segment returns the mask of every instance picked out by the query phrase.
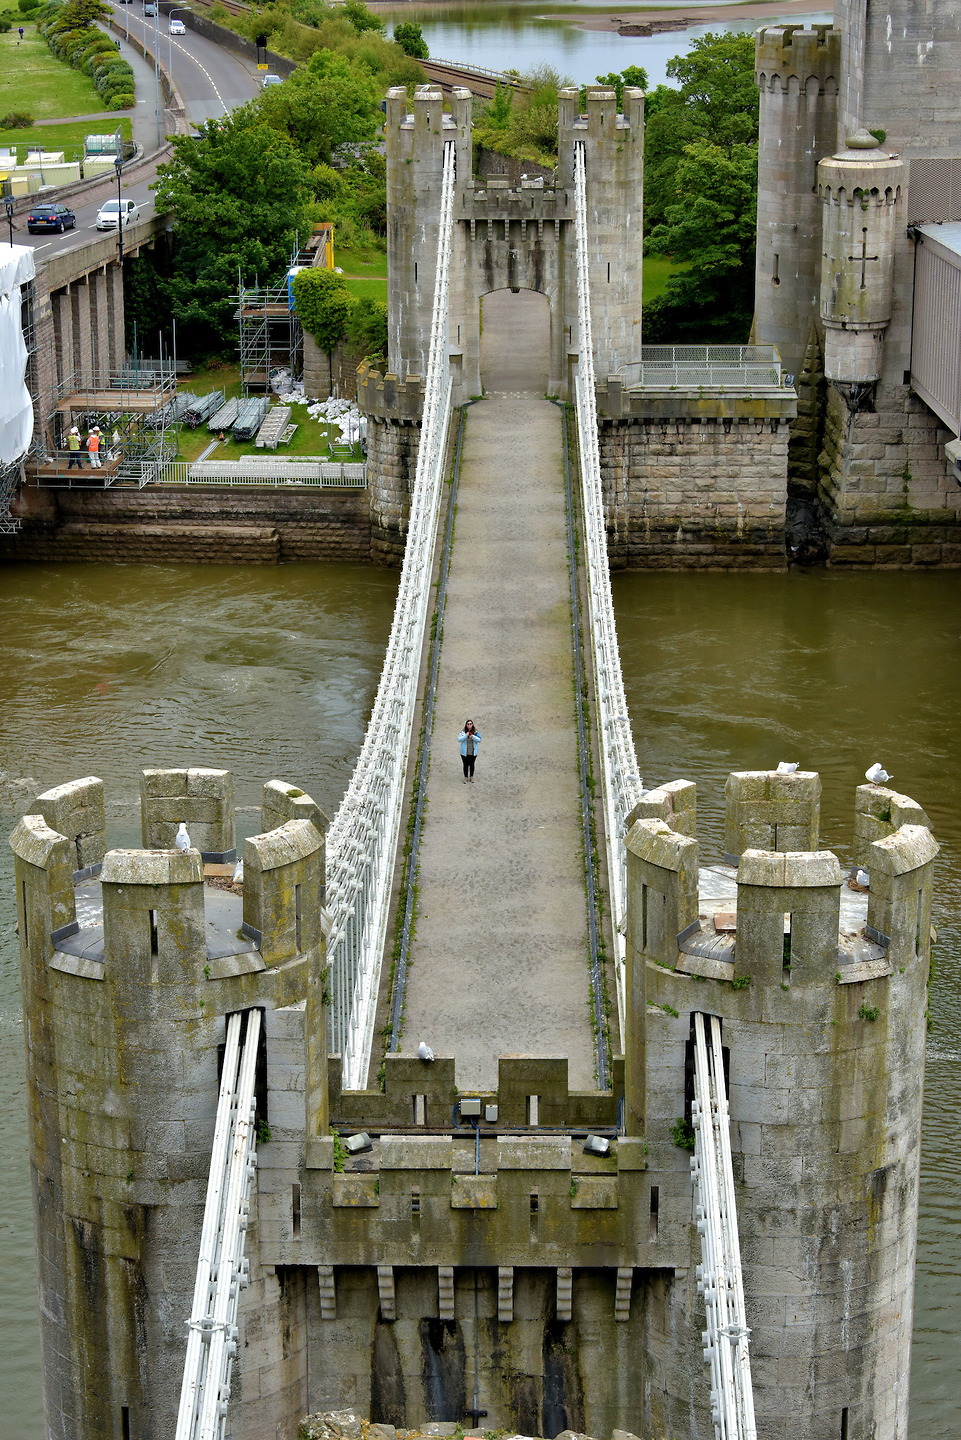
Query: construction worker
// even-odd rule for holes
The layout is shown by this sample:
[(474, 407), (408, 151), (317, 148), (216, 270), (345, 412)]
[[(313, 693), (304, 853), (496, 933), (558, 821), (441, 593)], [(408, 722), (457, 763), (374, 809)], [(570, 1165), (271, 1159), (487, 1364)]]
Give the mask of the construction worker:
[(68, 470), (75, 466), (79, 469), (83, 468), (80, 454), (81, 446), (81, 437), (78, 429), (75, 425), (69, 431), (67, 437), (67, 448), (69, 453)]
[(101, 435), (100, 428), (95, 425), (88, 434), (87, 443), (87, 447), (91, 468), (102, 468), (102, 462), (99, 455), (101, 440)]

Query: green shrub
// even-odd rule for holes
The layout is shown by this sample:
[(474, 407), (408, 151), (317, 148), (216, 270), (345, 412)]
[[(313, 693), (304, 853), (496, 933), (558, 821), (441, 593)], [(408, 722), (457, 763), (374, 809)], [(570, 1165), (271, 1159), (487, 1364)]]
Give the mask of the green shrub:
[(21, 129), (30, 128), (34, 123), (34, 118), (29, 112), (16, 110), (0, 118), (0, 129)]
[(10, 31), (12, 27), (11, 22), (4, 17), (0, 17), (0, 33), (6, 33)]
[(118, 110), (126, 108), (132, 108), (136, 103), (136, 97), (132, 94), (119, 94), (111, 99), (107, 108), (114, 110)]
[(23, 15), (28, 15), (38, 10), (42, 0), (18, 0), (18, 8)]

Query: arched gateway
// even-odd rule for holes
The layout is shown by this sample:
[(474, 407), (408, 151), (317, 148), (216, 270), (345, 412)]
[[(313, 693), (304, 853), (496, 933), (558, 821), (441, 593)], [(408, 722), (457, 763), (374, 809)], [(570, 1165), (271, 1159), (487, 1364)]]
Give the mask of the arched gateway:
[(416, 93), (411, 111), (406, 90), (396, 86), (387, 96), (386, 150), (387, 154), (390, 354), (399, 378), (425, 374), (430, 335), (438, 213), (444, 146), (454, 135), (456, 148), (455, 224), (451, 269), (449, 334), (455, 405), (480, 392), (480, 300), (485, 293), (503, 288), (535, 290), (548, 297), (551, 316), (550, 393), (566, 398), (569, 393), (569, 371), (577, 350), (577, 303), (572, 181), (574, 139), (584, 142), (590, 191), (590, 263), (597, 372), (605, 377), (638, 357), (640, 344), (643, 229), (643, 93), (626, 88), (620, 114), (613, 89), (589, 91), (585, 116), (579, 114), (578, 91), (569, 88), (559, 94), (559, 160), (555, 181), (522, 178), (519, 188), (511, 188), (506, 177), (474, 178), (470, 93), (456, 89), (447, 113), (440, 90), (424, 88)]

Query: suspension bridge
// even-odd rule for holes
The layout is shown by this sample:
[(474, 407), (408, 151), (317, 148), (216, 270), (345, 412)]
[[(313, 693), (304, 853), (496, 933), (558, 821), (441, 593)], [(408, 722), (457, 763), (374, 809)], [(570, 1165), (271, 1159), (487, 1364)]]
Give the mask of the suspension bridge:
[[(342, 1055), (344, 1088), (366, 1087), (381, 1014), (393, 1051), (415, 1048), (422, 1032), (445, 1053), (466, 1054), (469, 1082), (490, 1085), (499, 1053), (536, 1047), (568, 1053), (581, 1088), (607, 1077), (610, 1059), (597, 973), (598, 869), (552, 863), (551, 856), (591, 855), (588, 718), (596, 733), (600, 767), (598, 830), (604, 835), (619, 1025), (625, 1010), (626, 829), (643, 790), (623, 688), (610, 584), (598, 450), (589, 262), (589, 176), (584, 145), (575, 145), (573, 184), (577, 271), (576, 499), (563, 489), (565, 412), (550, 407), (544, 483), (538, 488), (535, 458), (524, 466), (521, 434), (502, 433), (503, 446), (483, 445), (474, 487), (487, 523), (465, 507), (463, 532), (457, 535), (454, 584), (447, 583), (453, 525), (443, 526), (448, 468), (453, 424), (448, 313), (457, 152), (445, 144), (423, 420), (404, 560), (386, 659), (359, 761), (327, 837), (327, 949), (331, 978), (331, 1051)], [(231, 1030), (216, 1135), (182, 1395), (178, 1440), (214, 1440), (225, 1433), (236, 1332), (251, 1143), (251, 1032), (243, 1040)], [(712, 1419), (718, 1440), (753, 1440), (755, 1429), (719, 1021), (697, 1017), (694, 1177), (703, 1257), (698, 1279), (706, 1301), (705, 1357), (711, 1366)], [(504, 492), (525, 491), (526, 520), (553, 508), (554, 533), (537, 537), (547, 570), (518, 574), (523, 603), (496, 574), (494, 612), (484, 601), (494, 551), (511, 543), (498, 510), (497, 477)], [(520, 741), (544, 762), (530, 787), (511, 784), (510, 738), (491, 729), (480, 751), (477, 788), (458, 806), (451, 727), (464, 707), (512, 719)], [(414, 851), (408, 855), (407, 894), (419, 891), (423, 932), (412, 944), (409, 925), (390, 991), (385, 960), (406, 801), (414, 774)], [(582, 636), (594, 685), (591, 715), (583, 714), (583, 667)], [(538, 676), (538, 657), (566, 651), (558, 672)], [(530, 394), (517, 412), (496, 413), (495, 428), (530, 413)], [(509, 661), (522, 630), (533, 630), (531, 649)], [(552, 911), (555, 923), (538, 934), (538, 909)], [(582, 999), (589, 973), (595, 981), (589, 1014)], [(491, 807), (508, 815), (489, 835)], [(509, 878), (521, 874), (526, 913)], [(587, 601), (583, 618), (576, 609), (581, 584)], [(483, 420), (466, 416), (467, 436)], [(582, 544), (574, 544), (575, 508)]]

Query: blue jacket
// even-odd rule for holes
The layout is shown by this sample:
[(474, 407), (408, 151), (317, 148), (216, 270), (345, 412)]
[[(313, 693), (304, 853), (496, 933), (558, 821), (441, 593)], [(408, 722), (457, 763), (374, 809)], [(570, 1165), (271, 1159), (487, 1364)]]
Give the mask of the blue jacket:
[[(467, 756), (467, 742), (468, 736), (466, 731), (462, 731), (458, 737), (459, 747), (461, 756)], [(475, 743), (474, 752), (476, 756), (482, 737), (480, 733), (475, 731), (473, 737)]]

